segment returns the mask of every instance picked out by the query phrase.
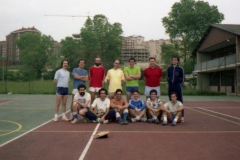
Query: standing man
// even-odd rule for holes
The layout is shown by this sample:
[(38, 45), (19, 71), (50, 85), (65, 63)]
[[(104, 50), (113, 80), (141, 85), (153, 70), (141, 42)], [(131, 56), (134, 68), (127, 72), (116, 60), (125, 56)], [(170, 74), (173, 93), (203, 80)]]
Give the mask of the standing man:
[(160, 83), (162, 79), (163, 76), (162, 69), (157, 66), (156, 65), (156, 59), (152, 57), (150, 57), (149, 60), (149, 67), (144, 70), (144, 80), (146, 84), (145, 89), (145, 93), (146, 99), (150, 98), (150, 92), (153, 88), (154, 89), (157, 91), (157, 97), (161, 96), (160, 95)]
[(91, 102), (93, 102), (95, 98), (96, 93), (98, 98), (100, 96), (97, 94), (100, 89), (102, 88), (102, 84), (104, 80), (105, 70), (103, 66), (101, 66), (101, 60), (98, 56), (96, 59), (95, 57), (95, 65), (91, 67), (90, 66), (89, 73), (89, 81), (90, 79), (89, 89), (91, 96)]
[(68, 84), (70, 80), (70, 74), (67, 70), (69, 64), (67, 60), (62, 60), (61, 64), (62, 68), (56, 71), (54, 78), (54, 83), (57, 85), (56, 98), (55, 115), (54, 120), (55, 122), (58, 121), (58, 113), (60, 104), (62, 101), (62, 120), (67, 121), (69, 121), (68, 120), (65, 114), (66, 110), (66, 106), (68, 95)]
[(74, 78), (73, 85), (72, 96), (71, 111), (70, 115), (69, 120), (72, 120), (73, 118), (73, 112), (72, 108), (74, 96), (78, 93), (78, 87), (80, 84), (84, 84), (85, 86), (85, 82), (88, 81), (88, 74), (87, 70), (84, 69), (85, 63), (86, 62), (82, 59), (81, 58), (78, 62), (78, 68), (74, 68), (72, 72), (73, 78)]
[[(78, 87), (78, 93), (75, 94), (72, 107), (73, 118), (75, 118), (70, 122), (73, 123), (77, 123), (78, 121), (78, 112), (77, 114), (78, 110), (81, 115), (81, 113), (85, 113), (87, 112), (90, 106), (91, 101), (91, 97), (89, 93), (86, 92), (86, 86), (84, 84), (80, 84)], [(87, 108), (88, 106), (88, 109)]]
[(164, 104), (165, 109), (164, 110), (165, 112), (163, 114), (163, 121), (162, 125), (167, 125), (168, 121), (171, 122), (172, 122), (172, 126), (176, 126), (177, 121), (178, 122), (181, 122), (181, 120), (180, 120), (182, 116), (182, 111), (184, 108), (183, 104), (179, 101), (177, 99), (177, 94), (176, 92), (172, 92), (171, 94), (170, 92), (171, 99), (170, 101)]
[[(173, 57), (172, 58), (172, 64), (169, 68), (168, 66), (167, 72), (168, 90), (169, 100), (171, 100), (171, 94), (172, 92), (176, 92), (178, 96), (178, 101), (182, 102), (183, 104), (182, 94), (182, 90), (181, 86), (184, 82), (185, 77), (183, 68), (179, 66), (179, 58), (175, 56)], [(184, 110), (182, 110), (182, 122), (184, 122)]]
[(114, 63), (114, 68), (109, 70), (108, 70), (106, 78), (107, 82), (109, 85), (109, 90), (108, 88), (109, 95), (108, 95), (111, 100), (115, 95), (115, 91), (118, 89), (122, 89), (122, 85), (124, 81), (124, 75), (123, 71), (119, 68), (120, 62), (119, 60), (115, 60)]
[(135, 64), (135, 59), (133, 57), (129, 59), (129, 66), (125, 67), (124, 70), (124, 74), (126, 81), (126, 97), (128, 102), (131, 98), (132, 94), (134, 90), (139, 90), (138, 80), (141, 76), (141, 72), (140, 67), (136, 66), (134, 66)]
[[(119, 124), (123, 125), (124, 124), (128, 124), (127, 118), (128, 116), (128, 109), (129, 105), (127, 101), (126, 100), (122, 98), (122, 91), (121, 89), (117, 89), (115, 93), (116, 97), (117, 98), (112, 99), (111, 102), (111, 108), (115, 109), (116, 113), (116, 119), (118, 120)], [(123, 119), (122, 120), (121, 115), (123, 115)]]

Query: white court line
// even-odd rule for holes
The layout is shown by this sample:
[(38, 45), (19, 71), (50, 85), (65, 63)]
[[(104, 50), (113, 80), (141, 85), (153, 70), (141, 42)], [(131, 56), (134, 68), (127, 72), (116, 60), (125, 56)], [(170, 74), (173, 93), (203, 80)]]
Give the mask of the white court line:
[[(1, 147), (19, 138), (25, 135), (34, 130), (35, 130), (40, 127), (54, 120), (52, 119), (48, 121), (30, 130), (25, 133), (14, 138), (0, 145), (0, 147)], [(59, 115), (58, 117), (62, 116), (63, 115)], [(66, 113), (69, 112), (68, 110)]]
[(93, 135), (95, 135), (98, 128), (99, 128), (100, 124), (99, 122), (95, 129), (89, 140), (82, 153), (80, 157), (79, 156), (79, 160), (83, 160), (90, 146), (93, 139)]
[(199, 107), (198, 108), (200, 109), (211, 112), (221, 115), (225, 116), (236, 119), (240, 120), (240, 118), (239, 118), (225, 114), (224, 114), (217, 112), (206, 109)]

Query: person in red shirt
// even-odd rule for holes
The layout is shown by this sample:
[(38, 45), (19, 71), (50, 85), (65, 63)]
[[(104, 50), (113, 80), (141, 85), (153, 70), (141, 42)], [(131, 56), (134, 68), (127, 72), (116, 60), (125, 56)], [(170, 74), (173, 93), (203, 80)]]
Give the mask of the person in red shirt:
[(154, 57), (150, 57), (149, 60), (149, 67), (144, 70), (144, 80), (146, 85), (145, 88), (145, 93), (146, 99), (150, 98), (150, 92), (153, 88), (154, 89), (157, 91), (157, 97), (161, 96), (160, 95), (160, 83), (162, 79), (163, 76), (162, 69), (157, 66), (156, 63), (156, 59)]
[(104, 80), (105, 74), (105, 70), (103, 66), (101, 66), (101, 60), (98, 56), (96, 59), (95, 57), (95, 65), (91, 67), (90, 66), (89, 73), (89, 78), (90, 82), (89, 85), (89, 89), (91, 96), (91, 102), (93, 102), (95, 98), (96, 93), (98, 98), (100, 96), (97, 94), (100, 89), (101, 89), (103, 85), (102, 84)]

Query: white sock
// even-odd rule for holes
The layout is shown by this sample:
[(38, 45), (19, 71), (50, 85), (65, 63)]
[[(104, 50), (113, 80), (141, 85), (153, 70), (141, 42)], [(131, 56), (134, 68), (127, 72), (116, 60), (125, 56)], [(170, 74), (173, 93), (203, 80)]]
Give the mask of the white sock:
[(62, 113), (62, 116), (65, 117), (66, 117), (65, 113)]
[(153, 119), (157, 119), (158, 118), (154, 115), (153, 114)]
[(167, 121), (167, 116), (165, 114), (163, 117), (163, 121)]
[(141, 118), (138, 116), (137, 115), (135, 119), (138, 120)]
[(55, 118), (59, 117), (58, 116), (58, 114), (55, 114)]
[(176, 123), (178, 120), (178, 116), (176, 116), (174, 120)]

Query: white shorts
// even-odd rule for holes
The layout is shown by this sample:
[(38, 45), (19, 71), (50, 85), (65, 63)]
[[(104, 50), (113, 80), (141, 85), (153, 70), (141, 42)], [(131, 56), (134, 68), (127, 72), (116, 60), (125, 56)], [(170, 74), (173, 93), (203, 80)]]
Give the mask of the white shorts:
[(72, 95), (73, 93), (74, 95), (78, 93), (78, 89), (73, 89), (72, 91)]
[(96, 87), (89, 87), (89, 91), (92, 92), (97, 92), (102, 88)]
[(144, 92), (145, 96), (150, 96), (150, 92), (153, 88), (154, 89), (157, 91), (157, 96), (158, 96), (162, 95), (160, 93), (160, 86), (154, 87), (145, 86), (145, 94)]

